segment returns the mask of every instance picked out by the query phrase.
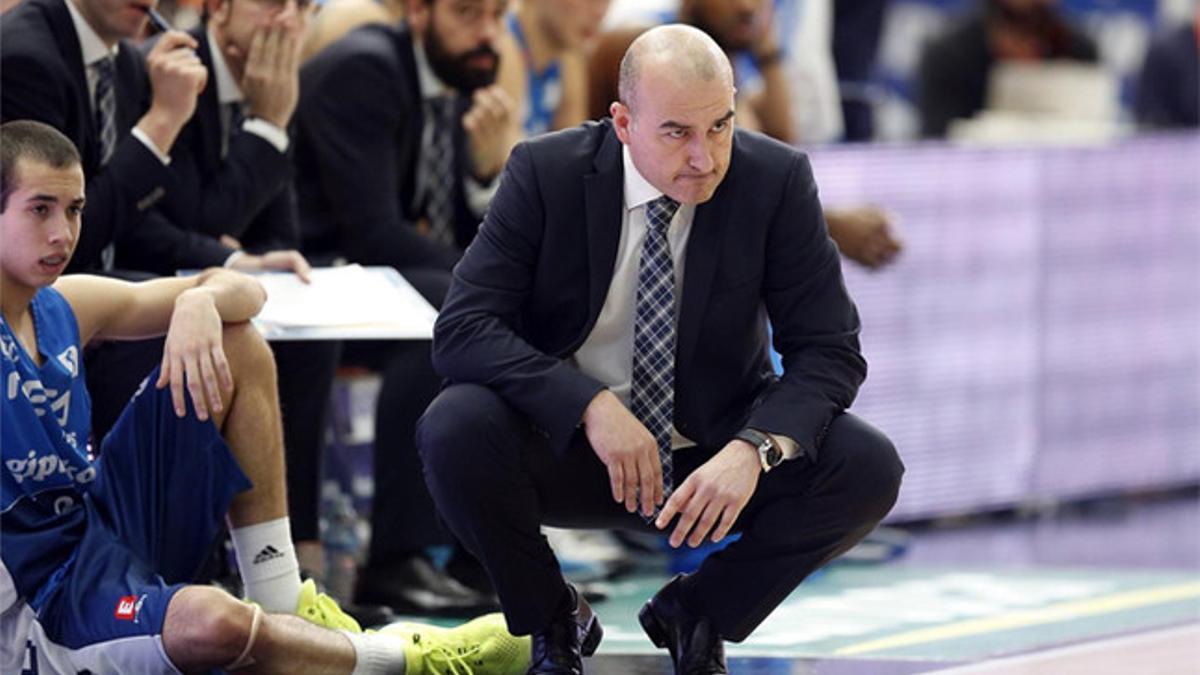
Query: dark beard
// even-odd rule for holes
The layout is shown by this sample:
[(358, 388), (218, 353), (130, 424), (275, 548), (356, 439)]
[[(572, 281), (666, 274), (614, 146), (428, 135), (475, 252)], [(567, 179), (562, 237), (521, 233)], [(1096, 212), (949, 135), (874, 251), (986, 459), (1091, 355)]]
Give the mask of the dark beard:
[[(499, 62), (497, 53), (489, 46), (485, 45), (459, 56), (449, 54), (433, 27), (431, 22), (423, 37), (424, 46), (431, 69), (444, 84), (462, 93), (469, 94), (475, 90), (494, 83)], [(481, 69), (466, 65), (470, 59), (481, 54), (493, 57), (493, 64), (491, 68)]]

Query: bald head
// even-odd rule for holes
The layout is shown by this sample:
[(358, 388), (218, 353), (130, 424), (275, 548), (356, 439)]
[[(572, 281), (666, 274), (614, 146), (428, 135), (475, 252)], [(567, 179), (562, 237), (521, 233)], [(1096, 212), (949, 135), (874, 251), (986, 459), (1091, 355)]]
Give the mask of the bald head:
[(631, 110), (635, 108), (641, 83), (648, 73), (664, 74), (677, 81), (686, 82), (696, 81), (709, 82), (720, 79), (733, 86), (733, 72), (728, 58), (715, 41), (701, 30), (681, 24), (671, 24), (653, 28), (639, 36), (630, 46), (621, 61), (619, 75), (619, 99)]

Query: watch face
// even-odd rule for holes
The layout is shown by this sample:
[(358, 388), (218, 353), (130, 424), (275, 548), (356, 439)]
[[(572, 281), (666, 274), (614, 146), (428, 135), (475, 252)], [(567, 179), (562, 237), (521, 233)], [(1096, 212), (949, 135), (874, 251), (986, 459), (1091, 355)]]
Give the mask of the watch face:
[(766, 450), (766, 461), (768, 465), (773, 467), (779, 464), (782, 460), (782, 452), (778, 447), (773, 444)]

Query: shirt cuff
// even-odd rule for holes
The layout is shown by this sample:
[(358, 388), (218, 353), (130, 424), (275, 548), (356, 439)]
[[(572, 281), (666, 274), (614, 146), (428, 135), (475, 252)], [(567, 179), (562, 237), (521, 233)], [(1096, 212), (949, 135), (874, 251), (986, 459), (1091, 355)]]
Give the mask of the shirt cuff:
[(485, 185), (475, 178), (468, 175), (464, 181), (464, 188), (467, 205), (477, 217), (487, 212), (490, 202), (498, 188), (500, 180), (498, 176)]
[(223, 265), (224, 268), (232, 268), (232, 266), (237, 260), (246, 255), (244, 251), (238, 250), (234, 250), (224, 262)]
[(289, 146), (289, 139), (286, 131), (263, 119), (251, 117), (245, 120), (242, 125), (242, 130), (256, 135), (265, 140), (277, 149), (281, 154), (286, 153)]
[(147, 147), (162, 163), (165, 166), (170, 166), (171, 160), (169, 155), (161, 151), (145, 132), (135, 126), (131, 129), (131, 134)]

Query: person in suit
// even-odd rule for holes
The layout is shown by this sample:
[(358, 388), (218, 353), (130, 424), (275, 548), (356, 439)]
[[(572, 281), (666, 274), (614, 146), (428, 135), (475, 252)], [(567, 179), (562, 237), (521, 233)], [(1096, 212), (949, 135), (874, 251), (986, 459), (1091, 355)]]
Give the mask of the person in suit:
[[(156, 205), (157, 214), (168, 226), (195, 235), (216, 251), (215, 260), (192, 253), (190, 248), (171, 248), (172, 237), (158, 237), (159, 230), (146, 228), (127, 234), (118, 244), (118, 260), (123, 266), (165, 275), (218, 263), (244, 271), (289, 270), (307, 279), (309, 265), (299, 251), (299, 233), (287, 129), (299, 97), (299, 51), (309, 16), (307, 0), (214, 0), (208, 3), (208, 21), (188, 33), (197, 43), (196, 54), (210, 75), (210, 85), (202, 92), (193, 115), (171, 150), (171, 166), (177, 185)], [(285, 439), (289, 511), (301, 569), (320, 580), (324, 574), (324, 560), (319, 538), (320, 463), (324, 422), (340, 352), (337, 341), (284, 341), (270, 344), (276, 360)], [(361, 618), (361, 608), (349, 608)]]
[[(449, 285), (449, 271), (473, 237), (500, 170), (519, 131), (514, 104), (494, 82), (498, 65), (496, 46), (506, 5), (502, 0), (408, 0), (405, 20), (396, 25), (364, 25), (314, 56), (301, 70), (301, 99), (295, 116), (297, 191), (300, 199), (303, 251), (315, 260), (342, 257), (360, 264), (393, 266), (435, 306), (439, 306)], [(469, 588), (432, 563), (425, 549), (449, 542), (425, 487), (413, 438), (416, 421), (440, 386), (431, 366), (428, 340), (363, 348), (347, 344), (347, 357), (383, 371), (383, 384), (378, 398), (375, 440), (375, 495), (372, 508), (373, 533), (367, 563), (359, 573), (356, 602), (389, 606), (403, 613), (469, 615), (497, 606), (493, 595)]]
[(146, 23), (145, 12), (132, 5), (114, 6), (103, 0), (28, 0), (6, 14), (0, 33), (0, 117), (5, 121), (24, 119), (42, 121), (65, 133), (80, 150), (88, 186), (88, 228), (72, 262), (71, 272), (104, 268), (105, 249), (123, 232), (141, 226), (149, 210), (174, 184), (167, 157), (180, 131), (195, 109), (196, 98), (207, 82), (207, 72), (194, 54), (195, 40), (176, 30), (165, 35), (145, 60), (124, 40), (140, 35)]
[[(538, 528), (541, 523), (572, 527), (618, 527), (667, 530), (672, 547), (743, 533), (740, 539), (705, 560), (694, 574), (677, 576), (642, 608), (639, 619), (654, 644), (668, 648), (679, 673), (726, 673), (722, 641), (742, 641), (807, 576), (864, 537), (892, 509), (904, 467), (888, 438), (847, 411), (867, 370), (858, 344), (859, 318), (844, 286), (836, 247), (827, 234), (809, 162), (803, 153), (761, 135), (735, 130), (732, 65), (711, 37), (692, 27), (670, 25), (652, 29), (635, 40), (621, 63), (620, 100), (611, 106), (612, 117), (517, 145), (477, 237), (455, 270), (453, 283), (435, 327), (433, 365), (449, 381), (419, 422), (418, 443), (431, 493), (451, 529), (483, 563), (495, 583), (511, 632), (532, 635), (532, 673), (578, 673), (603, 634), (593, 611), (563, 577)], [(775, 377), (768, 355), (767, 319), (785, 369)]]

